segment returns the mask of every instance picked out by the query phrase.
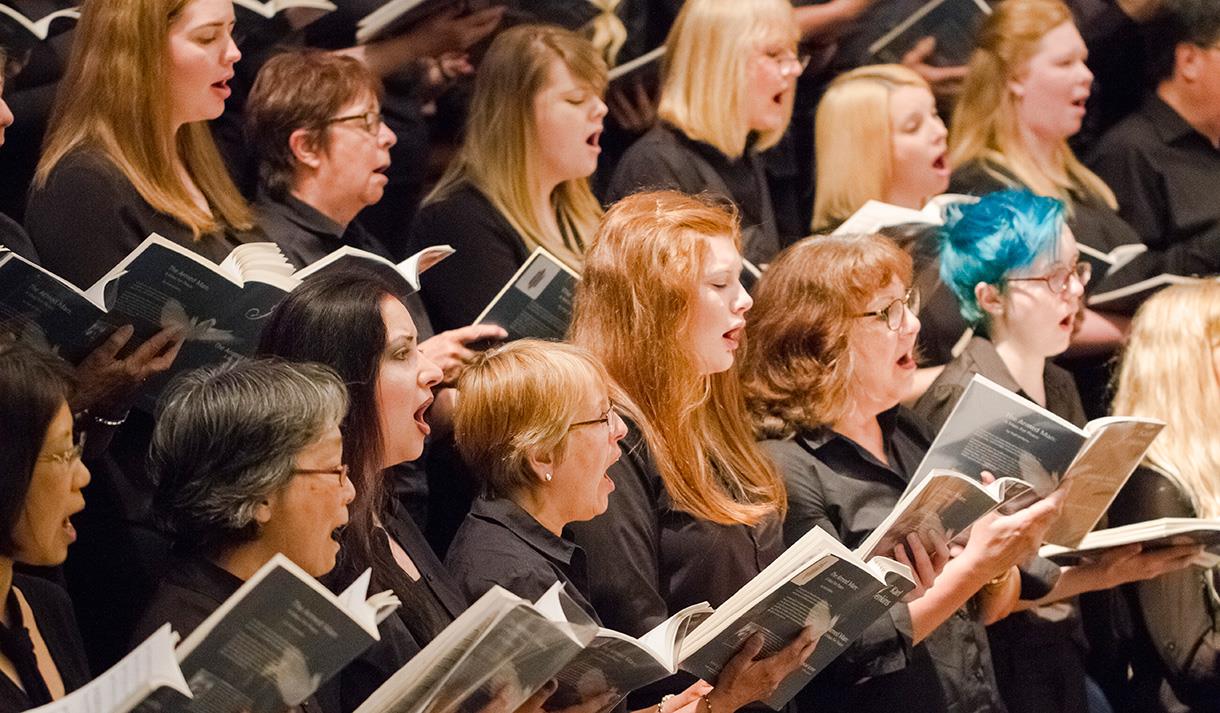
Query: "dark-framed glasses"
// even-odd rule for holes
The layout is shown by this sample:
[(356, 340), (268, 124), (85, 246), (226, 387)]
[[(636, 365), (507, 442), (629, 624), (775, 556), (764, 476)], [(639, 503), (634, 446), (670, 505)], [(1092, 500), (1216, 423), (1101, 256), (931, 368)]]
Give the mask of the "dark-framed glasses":
[(798, 54), (791, 50), (767, 51), (764, 55), (775, 64), (783, 76), (799, 76), (806, 70), (811, 61), (811, 54)]
[(921, 301), (920, 294), (917, 288), (911, 287), (902, 298), (895, 299), (883, 309), (853, 315), (857, 318), (875, 317), (881, 319), (891, 331), (898, 331), (905, 325), (907, 311), (917, 316), (919, 312)]
[(320, 469), (294, 469), (290, 472), (295, 475), (330, 475), (336, 477), (338, 483), (341, 487), (348, 482), (349, 465), (342, 464), (332, 468)]
[(1068, 290), (1072, 275), (1078, 279), (1082, 287), (1087, 286), (1091, 278), (1092, 264), (1086, 261), (1079, 261), (1071, 265), (1057, 264), (1048, 272), (1040, 276), (1022, 277), (1010, 277), (1005, 279), (1009, 282), (1034, 281), (1045, 282), (1050, 291), (1056, 295), (1062, 294)]
[(332, 118), (327, 120), (324, 124), (328, 125), (343, 122), (355, 121), (359, 120), (366, 132), (373, 136), (377, 136), (382, 125), (383, 121), (383, 115), (378, 111), (369, 111), (364, 113)]
[(86, 443), (86, 433), (82, 431), (75, 438), (75, 442), (72, 447), (59, 452), (46, 455), (38, 458), (38, 462), (52, 463), (58, 465), (70, 465), (81, 459)]
[(607, 409), (599, 418), (574, 422), (569, 425), (568, 429), (569, 431), (575, 428), (600, 424), (610, 425), (611, 420), (617, 413), (617, 405), (612, 401)]

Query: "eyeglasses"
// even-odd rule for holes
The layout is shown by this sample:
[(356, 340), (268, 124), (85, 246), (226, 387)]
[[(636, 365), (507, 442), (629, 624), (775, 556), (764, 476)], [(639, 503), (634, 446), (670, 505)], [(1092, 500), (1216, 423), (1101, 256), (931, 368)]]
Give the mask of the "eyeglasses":
[(293, 469), (291, 474), (304, 475), (332, 475), (337, 476), (338, 483), (341, 487), (348, 482), (349, 465), (344, 464), (335, 467), (326, 469)]
[(569, 425), (568, 430), (580, 427), (601, 424), (605, 424), (609, 425), (611, 418), (617, 414), (617, 406), (613, 401), (600, 418), (583, 421), (574, 422)]
[(905, 325), (907, 311), (917, 316), (920, 308), (920, 292), (912, 286), (902, 298), (893, 301), (883, 309), (854, 315), (857, 318), (876, 317), (882, 320), (891, 331), (899, 331)]
[(76, 437), (76, 443), (70, 448), (63, 451), (38, 458), (38, 462), (43, 462), (52, 463), (58, 465), (70, 465), (81, 459), (85, 448), (86, 438), (86, 434), (82, 432)]
[(779, 70), (782, 76), (799, 76), (806, 70), (811, 60), (811, 55), (807, 54), (798, 55), (791, 50), (774, 50), (765, 52), (764, 56), (773, 62)]
[(377, 136), (383, 123), (383, 117), (381, 113), (376, 111), (363, 112), (365, 113), (327, 119), (325, 125), (343, 122), (359, 120), (363, 123), (364, 130), (371, 135)]
[(1045, 282), (1050, 291), (1056, 295), (1063, 294), (1070, 287), (1070, 280), (1073, 275), (1077, 277), (1082, 287), (1087, 286), (1091, 278), (1092, 264), (1086, 261), (1079, 261), (1070, 266), (1059, 264), (1054, 267), (1047, 273), (1041, 276), (1023, 277), (1010, 277), (1005, 279), (1009, 282), (1032, 281), (1040, 281)]

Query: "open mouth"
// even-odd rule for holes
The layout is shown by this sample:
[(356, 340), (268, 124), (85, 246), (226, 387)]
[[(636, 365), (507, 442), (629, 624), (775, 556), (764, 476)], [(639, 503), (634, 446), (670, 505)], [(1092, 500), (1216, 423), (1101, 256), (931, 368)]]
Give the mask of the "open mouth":
[(341, 543), (343, 535), (347, 527), (347, 523), (345, 523), (337, 527), (332, 530), (330, 534), (331, 539), (337, 543)]
[(1071, 329), (1073, 326), (1075, 315), (1074, 313), (1069, 314), (1062, 319), (1058, 323), (1061, 328), (1067, 329)]
[(425, 418), (426, 413), (433, 402), (433, 398), (430, 397), (414, 412), (413, 417), (416, 424), (420, 431), (427, 435), (430, 433), (430, 427)]
[(77, 535), (74, 525), (71, 522), (69, 517), (65, 517), (62, 522), (61, 527), (68, 537), (70, 541), (75, 542)]
[(933, 161), (932, 165), (933, 169), (939, 172), (943, 172), (947, 170), (947, 155), (942, 153)]
[(600, 151), (600, 137), (603, 131), (599, 129), (588, 136), (585, 142), (587, 145)]
[(744, 325), (741, 325), (723, 333), (722, 338), (727, 342), (730, 349), (735, 349), (740, 345), (742, 335), (744, 331)]

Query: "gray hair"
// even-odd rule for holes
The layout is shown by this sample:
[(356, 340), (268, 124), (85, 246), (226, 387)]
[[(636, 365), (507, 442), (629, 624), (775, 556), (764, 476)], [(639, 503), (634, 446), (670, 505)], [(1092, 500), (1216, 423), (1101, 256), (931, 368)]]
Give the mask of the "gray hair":
[(211, 557), (257, 536), (256, 505), (292, 479), (296, 455), (331, 429), (341, 424), (348, 407), (347, 390), (338, 375), (328, 367), (310, 363), (292, 363), (273, 359), (239, 360), (190, 372), (176, 380), (162, 399), (150, 453), (150, 472), (157, 482), (156, 508), (172, 532), (177, 546)]

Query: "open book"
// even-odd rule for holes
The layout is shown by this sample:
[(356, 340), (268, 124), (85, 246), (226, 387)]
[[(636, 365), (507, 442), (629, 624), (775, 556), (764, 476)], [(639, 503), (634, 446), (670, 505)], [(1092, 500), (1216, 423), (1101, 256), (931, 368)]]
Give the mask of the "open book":
[(543, 248), (538, 247), (475, 320), (474, 324), (497, 324), (508, 332), (507, 341), (528, 337), (560, 341), (565, 337), (571, 318), (573, 298), (579, 275)]
[(399, 285), (399, 294), (403, 296), (419, 291), (420, 287), (419, 275), (456, 251), (450, 245), (433, 245), (423, 249), (399, 263), (395, 263), (379, 255), (349, 246), (344, 246), (296, 272), (293, 276), (302, 280), (329, 269), (362, 269), (374, 272), (392, 284)]
[(319, 686), (380, 638), (376, 626), (400, 605), (390, 591), (366, 598), (370, 575), (368, 570), (344, 592), (336, 596), (284, 556), (276, 554), (176, 648), (177, 634), (166, 624), (112, 668), (87, 685), (60, 700), (37, 709), (43, 713), (159, 713), (169, 710), (204, 713), (279, 713), (309, 698)]
[(178, 372), (253, 354), (265, 320), (290, 291), (311, 275), (359, 263), (385, 275), (408, 294), (418, 285), (418, 273), (453, 251), (445, 245), (430, 248), (397, 265), (375, 255), (345, 247), (296, 273), (274, 243), (250, 243), (237, 247), (218, 265), (182, 246), (153, 234), (88, 290), (83, 290), (11, 252), (0, 251), (0, 322), (25, 339), (46, 346), (73, 363), (78, 363), (120, 326), (130, 323), (135, 332), (126, 349), (133, 350), (164, 328), (180, 328), (185, 342), (171, 370), (147, 380), (140, 405), (150, 410), (165, 384)]
[(1176, 518), (1171, 517), (1136, 523), (1089, 533), (1073, 548), (1045, 544), (1039, 551), (1040, 555), (1063, 565), (1071, 565), (1092, 559), (1110, 549), (1132, 544), (1141, 544), (1144, 550), (1149, 550), (1178, 545), (1201, 545), (1205, 547), (1204, 558), (1209, 566), (1214, 563), (1212, 559), (1220, 554), (1220, 519)]
[(936, 48), (928, 63), (938, 66), (958, 66), (966, 64), (974, 48), (976, 31), (984, 18), (992, 12), (985, 0), (930, 0), (870, 46), (867, 50), (877, 63), (902, 63), (903, 57), (924, 37), (933, 37), (936, 41)]
[(549, 681), (592, 640), (597, 627), (586, 621), (570, 622), (565, 614), (575, 606), (548, 606), (546, 601), (565, 598), (558, 583), (535, 604), (494, 586), (362, 703), (356, 713), (421, 713), (425, 711), (452, 713), (477, 713), (495, 698), (498, 710), (512, 711)]
[(319, 11), (323, 14), (334, 11), (338, 7), (328, 0), (233, 0), (235, 7), (247, 10), (268, 19), (287, 10), (299, 9)]
[(1013, 478), (1029, 484), (1039, 496), (1046, 496), (1058, 488), (1070, 488), (1061, 513), (1046, 535), (1046, 542), (1073, 547), (1095, 526), (1165, 424), (1152, 418), (1110, 417), (1093, 420), (1082, 429), (980, 375), (974, 376), (936, 437), (912, 479), (914, 485), (936, 469), (947, 469), (974, 476), (988, 470), (997, 478)]
[(58, 32), (68, 29), (81, 16), (77, 7), (66, 8), (54, 11), (36, 20), (31, 19), (16, 9), (4, 3), (0, 3), (0, 47), (10, 48), (29, 46), (33, 40), (44, 41), (50, 37), (53, 29)]
[(1163, 273), (1150, 278), (1102, 292), (1091, 294), (1087, 299), (1088, 306), (1100, 310), (1129, 314), (1134, 312), (1142, 302), (1149, 298), (1156, 291), (1174, 285), (1199, 283), (1208, 278), (1192, 277)]
[(947, 206), (956, 203), (978, 201), (977, 197), (959, 194), (946, 193), (932, 198), (919, 211), (874, 200), (868, 201), (830, 234), (835, 235), (870, 234), (886, 228), (903, 225), (920, 225), (939, 226), (944, 224), (944, 211)]
[(706, 680), (714, 680), (748, 637), (761, 632), (765, 640), (761, 655), (770, 655), (786, 645), (806, 626), (814, 626), (818, 633), (817, 647), (803, 666), (788, 676), (764, 703), (778, 711), (871, 624), (914, 587), (914, 576), (908, 567), (889, 558), (877, 556), (867, 562), (822, 529), (814, 527), (723, 604), (680, 642), (680, 668)]

